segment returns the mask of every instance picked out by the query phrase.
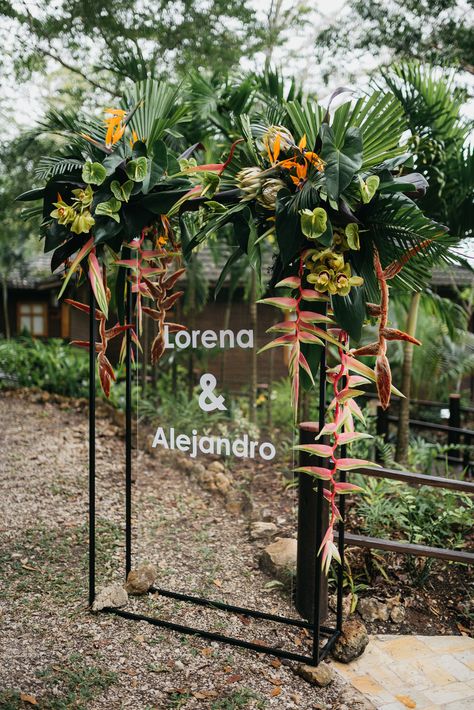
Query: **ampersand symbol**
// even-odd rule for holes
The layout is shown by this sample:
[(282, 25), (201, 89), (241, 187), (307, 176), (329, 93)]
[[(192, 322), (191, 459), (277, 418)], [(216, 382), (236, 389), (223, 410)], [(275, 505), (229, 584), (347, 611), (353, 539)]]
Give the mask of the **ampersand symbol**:
[(217, 397), (214, 393), (217, 383), (215, 376), (209, 373), (203, 374), (200, 379), (200, 385), (202, 389), (202, 392), (199, 396), (198, 402), (200, 407), (203, 411), (210, 412), (217, 409), (222, 410), (228, 410), (224, 404), (224, 397), (221, 395)]

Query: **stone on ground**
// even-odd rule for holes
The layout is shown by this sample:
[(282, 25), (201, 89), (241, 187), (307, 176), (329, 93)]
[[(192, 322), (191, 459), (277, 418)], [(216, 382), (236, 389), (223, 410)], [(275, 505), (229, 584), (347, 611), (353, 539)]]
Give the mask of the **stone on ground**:
[(335, 675), (333, 670), (329, 664), (325, 663), (321, 663), (317, 666), (314, 666), (302, 664), (298, 666), (297, 671), (305, 680), (319, 687), (325, 687), (332, 683)]
[(261, 569), (277, 579), (286, 580), (295, 574), (296, 570), (297, 546), (297, 540), (294, 538), (278, 538), (276, 541), (268, 545), (263, 551), (260, 557), (260, 565)]
[(389, 610), (388, 605), (373, 598), (363, 598), (358, 601), (357, 610), (360, 614), (365, 622), (382, 621), (388, 621), (390, 613)]
[(272, 522), (256, 521), (251, 524), (250, 531), (250, 540), (256, 540), (271, 537), (275, 535), (278, 529), (276, 525)]
[(152, 585), (153, 585), (156, 578), (156, 568), (150, 564), (145, 564), (133, 570), (130, 571), (127, 577), (127, 581), (125, 587), (126, 592), (131, 595), (139, 595), (147, 593)]
[(363, 653), (369, 641), (366, 627), (359, 619), (351, 618), (343, 624), (342, 633), (339, 637), (334, 645), (332, 652), (332, 656), (337, 660), (343, 663), (348, 663), (357, 658)]
[(128, 601), (128, 596), (123, 586), (119, 584), (111, 584), (100, 590), (96, 597), (92, 607), (92, 611), (100, 611), (105, 608), (117, 608), (125, 606)]

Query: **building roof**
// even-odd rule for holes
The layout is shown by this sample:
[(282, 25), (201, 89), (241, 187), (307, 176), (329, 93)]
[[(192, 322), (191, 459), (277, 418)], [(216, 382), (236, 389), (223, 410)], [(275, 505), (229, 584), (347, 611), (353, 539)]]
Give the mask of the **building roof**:
[(16, 289), (23, 289), (42, 290), (51, 288), (60, 283), (60, 273), (57, 272), (52, 275), (50, 266), (51, 262), (51, 254), (40, 253), (33, 256), (26, 260), (20, 267), (13, 270), (10, 274), (8, 280), (8, 287)]
[(444, 286), (474, 286), (474, 270), (472, 271), (467, 268), (459, 266), (455, 267), (449, 266), (451, 267), (437, 268), (433, 269), (432, 272), (431, 284), (435, 287)]
[[(50, 268), (51, 254), (38, 254), (28, 260), (22, 268), (13, 270), (8, 281), (10, 288), (43, 289), (52, 287), (61, 282), (61, 268), (52, 274)], [(452, 267), (433, 268), (431, 283), (434, 287), (451, 286), (461, 287), (474, 285), (474, 272), (464, 267)], [(225, 264), (231, 253), (231, 248), (221, 250), (217, 258), (209, 247), (204, 247), (199, 250), (199, 259), (204, 275), (211, 284), (216, 283)], [(269, 274), (271, 267), (271, 256), (267, 253), (263, 261), (263, 272)]]

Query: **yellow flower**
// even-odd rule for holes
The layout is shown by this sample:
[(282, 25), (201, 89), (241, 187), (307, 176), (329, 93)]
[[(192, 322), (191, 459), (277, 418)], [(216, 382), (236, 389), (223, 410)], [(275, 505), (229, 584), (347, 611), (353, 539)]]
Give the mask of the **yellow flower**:
[(75, 211), (72, 206), (67, 205), (63, 200), (59, 200), (59, 201), (52, 204), (57, 208), (51, 212), (50, 215), (53, 219), (57, 219), (60, 225), (65, 225), (73, 221), (75, 216)]
[(307, 278), (308, 282), (314, 285), (315, 290), (323, 293), (331, 289), (335, 276), (334, 272), (323, 265), (321, 265), (316, 267), (313, 271)]
[(364, 282), (363, 278), (358, 276), (352, 276), (350, 264), (346, 264), (342, 270), (336, 275), (334, 282), (335, 293), (342, 296), (347, 296), (353, 286), (361, 286)]
[(315, 290), (322, 293), (328, 292), (332, 295), (339, 295), (344, 296), (348, 295), (353, 286), (361, 286), (364, 282), (363, 278), (351, 275), (351, 267), (349, 263), (344, 263), (343, 255), (333, 253), (328, 249), (323, 252), (312, 254), (306, 264), (311, 273), (307, 277), (307, 281), (314, 285)]

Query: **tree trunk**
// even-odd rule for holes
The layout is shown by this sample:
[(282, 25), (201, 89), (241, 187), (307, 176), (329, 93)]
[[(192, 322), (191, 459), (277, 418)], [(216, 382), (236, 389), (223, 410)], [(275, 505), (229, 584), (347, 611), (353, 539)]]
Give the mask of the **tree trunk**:
[(257, 296), (257, 288), (256, 275), (252, 268), (251, 275), (250, 304), (249, 303), (250, 328), (253, 332), (254, 336), (254, 346), (251, 352), (251, 365), (250, 380), (249, 403), (249, 420), (252, 424), (256, 422), (256, 405), (258, 385), (257, 353), (258, 345), (258, 334), (257, 329), (258, 325), (257, 318), (257, 306), (256, 302)]
[[(229, 285), (227, 300), (224, 312), (223, 331), (228, 330), (230, 326), (230, 322), (232, 309), (232, 299), (233, 293)], [(221, 355), (221, 360), (220, 377), (221, 383), (225, 384), (225, 380), (227, 359), (227, 350), (224, 348)]]
[[(398, 463), (406, 465), (408, 457), (409, 441), (409, 426), (411, 385), (414, 345), (409, 342), (404, 342), (404, 356), (402, 370), (401, 390), (406, 397), (400, 400), (399, 419), (397, 437), (396, 460)], [(407, 317), (407, 322), (405, 330), (410, 336), (415, 336), (421, 294), (419, 292), (412, 295), (411, 301)]]
[(6, 277), (2, 278), (3, 311), (4, 319), (5, 335), (6, 339), (10, 339), (11, 333), (10, 323), (8, 309), (8, 289)]

